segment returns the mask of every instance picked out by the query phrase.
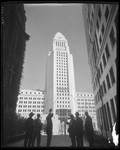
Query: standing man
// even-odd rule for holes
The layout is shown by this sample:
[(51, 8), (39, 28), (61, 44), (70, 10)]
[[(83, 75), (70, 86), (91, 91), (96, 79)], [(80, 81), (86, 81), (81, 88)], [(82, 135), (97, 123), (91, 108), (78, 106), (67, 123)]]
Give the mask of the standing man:
[(34, 130), (34, 121), (32, 117), (34, 116), (34, 114), (32, 111), (29, 115), (29, 117), (26, 121), (25, 126), (25, 131), (26, 133), (24, 143), (24, 147), (27, 147), (27, 143), (29, 148), (30, 147), (32, 143), (32, 141)]
[(37, 114), (37, 119), (35, 121), (35, 127), (33, 140), (32, 145), (34, 148), (34, 143), (37, 137), (37, 147), (40, 147), (41, 137), (42, 123), (40, 119), (40, 114)]
[(88, 112), (85, 112), (86, 117), (85, 124), (85, 128), (86, 134), (89, 144), (90, 147), (93, 147), (94, 146), (93, 135), (94, 131), (93, 128), (92, 119), (89, 115)]
[(79, 117), (79, 113), (77, 112), (74, 114), (76, 115), (75, 126), (75, 133), (76, 137), (77, 147), (81, 147), (79, 146), (83, 147), (83, 122), (81, 118)]
[(76, 146), (75, 137), (75, 122), (74, 115), (71, 114), (70, 117), (70, 123), (66, 122), (66, 124), (69, 124), (69, 128), (68, 129), (69, 135), (71, 139), (72, 147), (75, 147)]
[(49, 110), (49, 113), (47, 117), (46, 118), (47, 126), (46, 126), (47, 140), (46, 146), (49, 147), (50, 147), (52, 137), (52, 133), (53, 125), (51, 117), (52, 118), (53, 117), (53, 113), (50, 112), (53, 110)]

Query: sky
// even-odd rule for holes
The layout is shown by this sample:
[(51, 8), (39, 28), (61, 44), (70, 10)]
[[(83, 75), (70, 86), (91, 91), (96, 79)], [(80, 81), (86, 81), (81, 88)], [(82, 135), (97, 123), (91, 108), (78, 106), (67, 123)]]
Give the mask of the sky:
[(37, 89), (44, 90), (45, 88), (46, 66), (46, 62), (49, 50), (50, 51), (52, 51), (52, 47), (53, 39), (55, 35), (57, 32), (61, 32), (65, 37), (68, 41), (69, 49), (70, 47), (70, 52), (73, 56), (74, 68), (75, 80), (76, 92), (93, 92), (92, 88), (90, 67), (88, 64), (88, 57), (86, 43), (84, 26), (82, 12), (82, 4), (78, 4), (48, 5), (50, 4), (44, 5), (36, 5), (26, 4), (28, 5), (24, 5), (25, 10), (27, 19), (26, 24), (26, 33), (30, 35), (30, 37), (29, 41), (27, 41), (26, 45), (25, 58), (25, 62), (23, 68), (23, 74), (22, 72), (23, 77), (21, 81), (21, 85), (20, 90), (27, 89), (31, 89), (35, 90)]

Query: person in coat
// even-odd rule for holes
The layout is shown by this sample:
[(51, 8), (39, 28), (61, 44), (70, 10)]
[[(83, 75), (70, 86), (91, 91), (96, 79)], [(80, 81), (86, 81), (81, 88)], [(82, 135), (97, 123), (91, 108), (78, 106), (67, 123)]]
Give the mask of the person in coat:
[(40, 114), (37, 114), (37, 119), (35, 121), (35, 127), (33, 141), (32, 145), (34, 148), (34, 143), (37, 137), (37, 147), (40, 147), (41, 137), (42, 123), (40, 119)]
[(69, 135), (71, 139), (72, 147), (75, 147), (76, 146), (75, 137), (75, 122), (74, 115), (72, 113), (70, 116), (70, 123), (66, 122), (66, 124), (69, 124), (69, 128), (68, 129)]
[(48, 116), (46, 118), (47, 125), (46, 126), (47, 140), (46, 146), (49, 147), (50, 147), (52, 137), (52, 133), (53, 125), (51, 117), (52, 118), (53, 117), (53, 113), (49, 112)]
[(90, 147), (93, 147), (94, 145), (93, 136), (94, 132), (93, 128), (92, 119), (89, 115), (88, 112), (85, 112), (86, 117), (85, 124), (85, 130), (86, 134), (89, 144)]
[(77, 112), (74, 114), (76, 115), (75, 126), (75, 133), (76, 139), (77, 147), (81, 147), (79, 146), (83, 147), (83, 122), (81, 118), (79, 117), (79, 113)]
[(29, 115), (29, 118), (26, 120), (25, 125), (25, 131), (26, 135), (25, 133), (24, 147), (27, 147), (27, 144), (29, 148), (30, 147), (32, 143), (33, 136), (34, 130), (34, 121), (32, 117), (34, 116), (34, 114), (32, 111)]

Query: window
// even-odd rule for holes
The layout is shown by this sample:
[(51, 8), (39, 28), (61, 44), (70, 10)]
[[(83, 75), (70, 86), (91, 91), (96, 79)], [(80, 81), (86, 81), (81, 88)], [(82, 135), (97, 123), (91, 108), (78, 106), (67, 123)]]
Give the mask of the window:
[(104, 26), (103, 24), (102, 26), (102, 30), (101, 28), (102, 36), (104, 33), (104, 29), (105, 31)]
[(104, 53), (103, 52), (103, 56), (102, 56), (104, 67), (106, 66), (106, 61)]
[(109, 72), (110, 72), (110, 75), (112, 84), (114, 84), (115, 80), (113, 68), (112, 66)]
[(105, 81), (103, 81), (103, 86), (104, 92), (106, 95), (107, 90), (106, 92), (106, 88)]
[(99, 39), (100, 45), (102, 42), (102, 40), (101, 35)]
[(115, 33), (112, 27), (109, 37), (110, 37), (110, 41), (113, 48), (114, 45), (116, 40), (115, 37)]
[(96, 23), (97, 27), (97, 30), (99, 30), (99, 24), (97, 19), (97, 25)]
[(108, 75), (108, 73), (106, 77), (107, 85), (108, 89), (110, 89), (111, 85), (110, 84), (110, 80)]
[(96, 46), (98, 52), (99, 54), (99, 49), (97, 36), (95, 32), (95, 34)]
[(101, 75), (103, 72), (102, 63), (100, 63), (100, 65)]
[[(110, 111), (109, 104), (108, 102), (106, 103), (108, 115), (110, 127), (110, 129), (112, 129), (112, 124)], [(111, 131), (112, 130), (110, 130), (110, 131)]]
[(117, 14), (114, 21), (116, 29), (117, 31), (118, 23), (118, 14)]
[(98, 14), (99, 20), (101, 20), (101, 15), (102, 17), (101, 13), (100, 6), (99, 7)]
[(109, 12), (108, 5), (105, 12), (105, 17), (106, 21), (107, 21), (109, 14)]
[(108, 43), (105, 48), (105, 50), (107, 61), (109, 59), (110, 55), (109, 48), (108, 47)]
[(114, 103), (112, 98), (111, 101), (110, 99), (112, 113), (114, 122), (116, 121), (116, 119), (115, 108)]

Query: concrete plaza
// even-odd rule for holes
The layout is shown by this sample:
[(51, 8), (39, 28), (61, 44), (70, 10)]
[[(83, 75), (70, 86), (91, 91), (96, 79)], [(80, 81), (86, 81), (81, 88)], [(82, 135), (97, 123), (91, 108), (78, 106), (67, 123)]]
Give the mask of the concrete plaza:
[[(71, 145), (71, 141), (69, 135), (55, 135), (53, 137), (52, 136), (51, 147), (70, 147)], [(8, 144), (7, 144), (3, 147), (23, 147), (24, 139), (23, 140)], [(45, 135), (44, 134), (41, 138), (41, 147), (46, 147), (47, 136)], [(84, 137), (84, 147), (88, 147), (89, 145), (87, 141), (87, 139), (86, 141)], [(33, 146), (37, 147), (36, 142), (35, 140), (35, 145)]]

